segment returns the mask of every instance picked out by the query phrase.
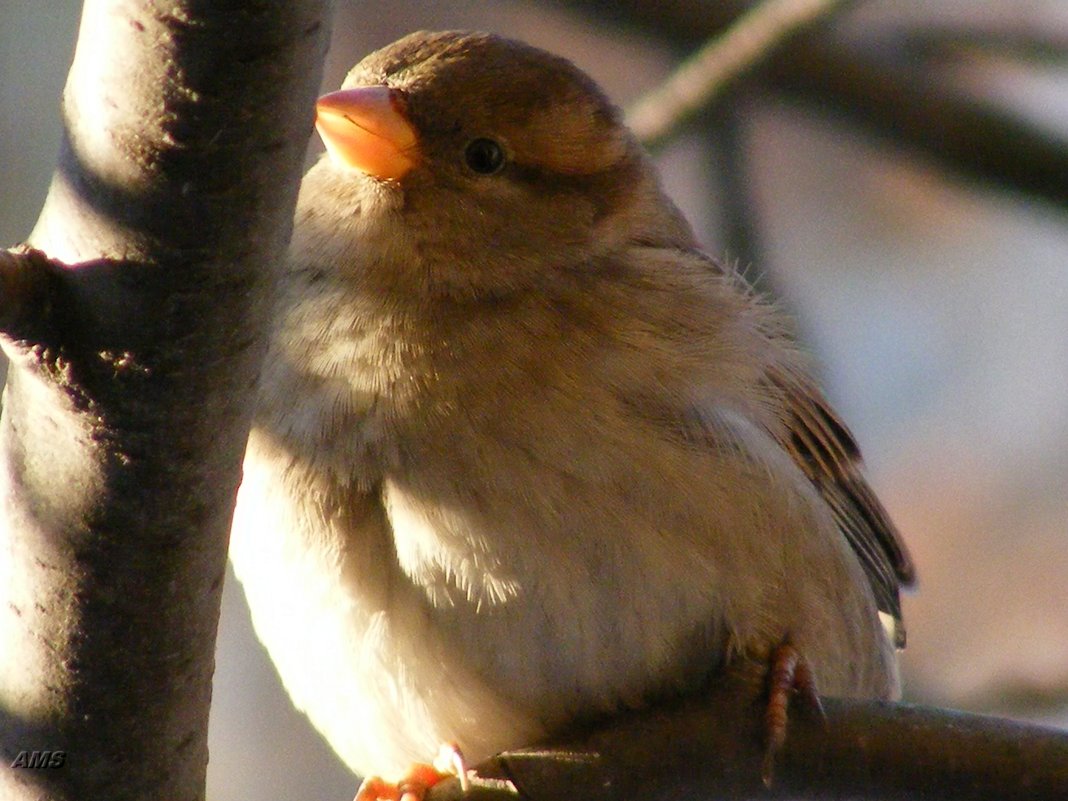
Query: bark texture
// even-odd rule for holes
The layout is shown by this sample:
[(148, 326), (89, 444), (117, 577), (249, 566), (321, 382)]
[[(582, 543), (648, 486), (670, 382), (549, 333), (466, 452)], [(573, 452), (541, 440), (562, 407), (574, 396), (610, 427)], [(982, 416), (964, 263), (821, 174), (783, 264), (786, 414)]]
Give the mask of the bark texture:
[[(29, 244), (43, 251), (0, 263), (18, 274), (0, 283), (0, 325), (10, 366), (0, 437), (0, 794), (4, 799), (203, 799), (214, 646), (229, 527), (257, 376), (266, 340), (267, 304), (277, 266), (285, 250), (323, 56), (330, 38), (327, 0), (89, 0), (85, 5), (77, 49), (63, 99), (64, 143), (50, 192)], [(60, 766), (27, 767), (27, 753), (62, 752)]]

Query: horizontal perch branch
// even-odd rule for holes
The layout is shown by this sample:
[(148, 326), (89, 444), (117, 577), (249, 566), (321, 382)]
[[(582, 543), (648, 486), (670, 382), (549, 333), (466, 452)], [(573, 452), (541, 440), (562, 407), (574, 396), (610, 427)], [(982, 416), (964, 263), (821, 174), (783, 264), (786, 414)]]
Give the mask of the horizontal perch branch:
[(770, 790), (761, 783), (762, 746), (758, 705), (750, 692), (726, 685), (700, 698), (621, 717), (603, 727), (541, 748), (504, 753), (479, 766), (469, 793), (461, 794), (458, 780), (446, 781), (432, 790), (428, 801), (583, 798), (587, 801), (694, 799), (848, 798), (1028, 801), (1068, 799), (1068, 733), (991, 717), (912, 705), (825, 698), (826, 725), (797, 708), (791, 715), (787, 743), (776, 764), (775, 780)]

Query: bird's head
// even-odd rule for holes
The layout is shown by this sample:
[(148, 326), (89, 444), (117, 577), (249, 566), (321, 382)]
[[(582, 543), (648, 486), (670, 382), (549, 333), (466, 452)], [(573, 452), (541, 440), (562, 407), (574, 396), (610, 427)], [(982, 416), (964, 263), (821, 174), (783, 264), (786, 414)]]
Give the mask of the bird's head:
[[(567, 60), (518, 42), (479, 32), (416, 33), (368, 56), (350, 72), (341, 89), (318, 100), (316, 126), (327, 147), (327, 156), (306, 176), (297, 228), (311, 227), (318, 242), (333, 235), (336, 247), (364, 248), (395, 286), (464, 295), (501, 294), (536, 284), (548, 271), (583, 268), (630, 241), (690, 240), (689, 230), (673, 206), (663, 198), (646, 155), (622, 122), (620, 113), (591, 79)], [(345, 259), (343, 252), (337, 260), (368, 268), (368, 259)]]

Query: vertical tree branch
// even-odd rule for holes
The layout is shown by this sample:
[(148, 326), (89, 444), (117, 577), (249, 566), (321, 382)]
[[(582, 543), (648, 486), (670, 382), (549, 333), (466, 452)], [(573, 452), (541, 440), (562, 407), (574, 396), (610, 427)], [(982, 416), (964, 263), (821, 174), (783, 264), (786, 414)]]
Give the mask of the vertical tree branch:
[[(285, 246), (328, 33), (329, 0), (88, 0), (64, 100), (65, 141), (56, 174), (31, 242), (65, 267), (37, 258), (48, 279), (3, 281), (5, 287), (33, 287), (0, 296), (4, 347), (12, 361), (0, 434), (0, 795), (5, 799), (199, 799), (203, 797), (213, 656), (229, 524), (252, 407), (252, 391), (265, 344), (269, 290)], [(25, 753), (62, 752), (58, 766), (26, 767)], [(0, 260), (0, 269), (35, 269), (32, 260)]]

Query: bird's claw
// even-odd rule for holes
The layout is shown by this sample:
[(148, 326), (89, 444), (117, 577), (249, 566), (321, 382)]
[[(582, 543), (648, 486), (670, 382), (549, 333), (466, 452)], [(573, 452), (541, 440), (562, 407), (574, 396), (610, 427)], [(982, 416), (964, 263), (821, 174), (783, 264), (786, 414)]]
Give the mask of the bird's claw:
[(770, 788), (773, 781), (775, 758), (785, 743), (791, 694), (796, 693), (813, 714), (825, 721), (826, 717), (817, 691), (815, 679), (811, 666), (788, 640), (778, 646), (771, 655), (768, 679), (768, 695), (764, 718), (765, 748), (762, 769), (762, 780), (765, 786)]
[(462, 754), (457, 744), (447, 743), (441, 746), (433, 764), (413, 763), (405, 774), (395, 783), (387, 781), (379, 776), (372, 776), (365, 778), (358, 789), (353, 801), (423, 801), (429, 789), (444, 779), (454, 776), (458, 778), (464, 793), (470, 786)]

